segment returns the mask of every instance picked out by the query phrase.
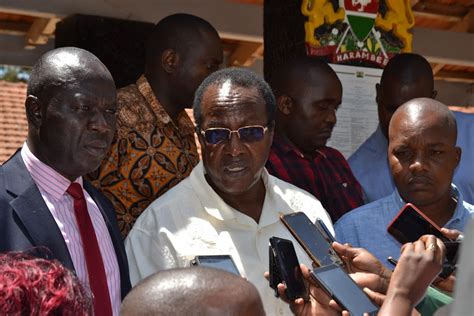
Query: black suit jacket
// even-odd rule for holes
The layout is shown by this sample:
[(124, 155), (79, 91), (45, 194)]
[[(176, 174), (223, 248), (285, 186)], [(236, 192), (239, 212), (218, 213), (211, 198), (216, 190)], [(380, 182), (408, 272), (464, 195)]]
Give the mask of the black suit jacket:
[[(19, 150), (0, 168), (0, 252), (29, 250), (33, 247), (46, 247), (49, 251), (34, 250), (32, 255), (58, 260), (67, 268), (75, 272), (74, 266), (65, 242), (56, 223), (31, 176), (25, 166)], [(130, 283), (128, 265), (123, 243), (118, 227), (113, 207), (109, 200), (104, 196), (88, 182), (84, 180), (84, 187), (98, 206), (105, 220), (115, 251), (120, 271), (121, 283), (122, 300), (131, 288)]]

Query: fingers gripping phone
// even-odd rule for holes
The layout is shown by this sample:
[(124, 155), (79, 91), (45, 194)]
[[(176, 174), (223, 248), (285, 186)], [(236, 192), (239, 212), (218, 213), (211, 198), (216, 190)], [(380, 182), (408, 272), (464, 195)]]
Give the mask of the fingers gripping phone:
[(275, 296), (279, 297), (277, 286), (280, 282), (286, 285), (286, 295), (288, 299), (292, 301), (298, 298), (303, 298), (305, 301), (308, 300), (308, 293), (306, 288), (297, 256), (292, 242), (289, 240), (276, 237), (270, 237), (269, 254), (269, 259), (270, 285), (275, 291)]
[(402, 244), (416, 241), (424, 235), (428, 234), (433, 235), (443, 241), (446, 247), (446, 263), (443, 268), (443, 272), (439, 275), (442, 277), (448, 276), (455, 270), (460, 242), (451, 240), (443, 235), (439, 226), (432, 221), (412, 204), (408, 202), (400, 211), (388, 226), (387, 231), (398, 241)]
[(311, 272), (311, 276), (316, 283), (333, 299), (335, 300), (342, 309), (349, 311), (350, 314), (354, 316), (360, 316), (367, 312), (370, 315), (376, 315), (379, 308), (375, 305), (363, 291), (341, 267), (335, 264), (331, 264), (327, 266), (317, 268)]
[(310, 257), (316, 266), (323, 266), (334, 263), (344, 267), (342, 259), (338, 255), (333, 248), (332, 245), (334, 238), (327, 228), (322, 220), (317, 221), (314, 225), (309, 218), (302, 211), (280, 216), (281, 220), (295, 238), (300, 244)]
[(230, 255), (201, 255), (196, 257), (191, 261), (191, 265), (196, 266), (201, 266), (214, 268), (219, 269), (241, 276), (241, 275), (234, 262)]

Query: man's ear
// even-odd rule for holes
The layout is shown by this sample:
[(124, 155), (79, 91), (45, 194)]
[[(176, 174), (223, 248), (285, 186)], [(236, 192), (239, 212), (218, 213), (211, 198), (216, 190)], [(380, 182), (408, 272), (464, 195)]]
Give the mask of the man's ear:
[(291, 113), (293, 105), (293, 101), (290, 96), (284, 95), (280, 95), (277, 99), (277, 107), (280, 112), (285, 115), (289, 115)]
[(434, 99), (436, 98), (437, 94), (437, 90), (433, 90), (432, 93), (432, 94), (431, 98)]
[(28, 120), (31, 124), (37, 128), (41, 127), (42, 121), (42, 114), (41, 107), (39, 99), (35, 96), (31, 95), (28, 95), (26, 99), (25, 104), (26, 115)]
[(456, 168), (459, 164), (461, 159), (462, 152), (462, 149), (460, 147), (456, 146), (455, 148), (456, 162)]
[(163, 52), (161, 56), (161, 60), (162, 68), (168, 73), (172, 73), (174, 72), (179, 61), (179, 57), (176, 51), (172, 49), (168, 49)]

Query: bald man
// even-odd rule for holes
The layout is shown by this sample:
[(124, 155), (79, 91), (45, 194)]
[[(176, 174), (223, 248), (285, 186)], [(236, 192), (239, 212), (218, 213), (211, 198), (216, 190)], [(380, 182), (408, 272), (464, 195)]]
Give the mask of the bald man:
[(342, 100), (342, 85), (336, 74), (328, 64), (321, 60), (307, 57), (300, 57), (290, 61), (276, 72), (271, 82), (277, 101), (276, 131), (266, 167), (269, 173), (301, 188), (316, 196), (330, 215), (334, 222), (345, 213), (363, 204), (362, 189), (342, 154), (335, 149), (325, 146), (336, 123), (336, 112)]
[(206, 21), (196, 16), (185, 14), (175, 14), (164, 18), (153, 29), (146, 45), (145, 71), (136, 83), (118, 90), (117, 133), (111, 148), (99, 169), (89, 175), (92, 181), (112, 202), (115, 208), (120, 229), (124, 239), (141, 213), (149, 204), (189, 175), (199, 160), (194, 134), (194, 126), (184, 109), (192, 107), (194, 92), (205, 77), (219, 68), (223, 58), (222, 44), (216, 30)]
[[(390, 174), (387, 156), (388, 142), (387, 138), (390, 119), (397, 108), (402, 104), (412, 99), (421, 97), (434, 98), (436, 94), (431, 66), (425, 58), (419, 55), (405, 53), (393, 57), (384, 69), (380, 83), (376, 85), (377, 96), (376, 100), (378, 108), (379, 122), (379, 127), (359, 148), (348, 160), (350, 166), (355, 176), (362, 186), (368, 202), (374, 201), (390, 194), (395, 189), (395, 184)], [(461, 161), (455, 172), (453, 181), (462, 195), (465, 201), (474, 204), (474, 173), (472, 161), (474, 160), (474, 115), (458, 112), (453, 112), (457, 121), (458, 131), (457, 145), (463, 149), (463, 155)]]
[(121, 299), (130, 290), (130, 284), (127, 260), (118, 228), (113, 207), (107, 199), (82, 177), (97, 168), (110, 147), (116, 126), (116, 88), (111, 75), (105, 66), (92, 54), (79, 48), (67, 47), (53, 50), (43, 55), (34, 65), (28, 85), (25, 107), (28, 124), (28, 135), (25, 144), (0, 169), (0, 252), (31, 250), (35, 256), (56, 259), (77, 275), (81, 282), (91, 289), (94, 295), (94, 310), (96, 315), (118, 315)]
[(380, 261), (388, 266), (387, 257), (391, 256), (395, 258), (399, 258), (401, 245), (386, 230), (388, 225), (406, 203), (412, 203), (434, 222), (439, 226), (462, 231), (474, 214), (474, 207), (463, 199), (457, 188), (452, 183), (454, 171), (458, 165), (461, 158), (461, 149), (456, 146), (457, 129), (454, 115), (445, 105), (432, 99), (424, 98), (417, 98), (406, 103), (396, 110), (390, 122), (388, 133), (389, 139), (388, 159), (396, 188), (391, 195), (361, 207), (343, 216), (336, 224), (336, 234), (338, 241), (365, 248), (375, 255)]
[(202, 267), (182, 268), (161, 271), (148, 277), (138, 284), (126, 297), (122, 305), (121, 316), (150, 315), (165, 316), (198, 315), (219, 316), (232, 315), (261, 316), (265, 315), (260, 297), (256, 288), (251, 283), (240, 277), (225, 271)]

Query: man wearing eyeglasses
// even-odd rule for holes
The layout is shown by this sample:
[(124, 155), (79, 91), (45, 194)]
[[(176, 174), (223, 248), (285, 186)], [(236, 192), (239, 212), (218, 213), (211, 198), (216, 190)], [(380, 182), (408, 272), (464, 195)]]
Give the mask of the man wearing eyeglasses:
[(302, 211), (313, 221), (320, 217), (333, 234), (332, 222), (319, 201), (307, 192), (268, 174), (264, 167), (268, 157), (273, 135), (276, 106), (274, 97), (269, 86), (255, 74), (247, 70), (232, 68), (219, 71), (206, 78), (196, 92), (194, 103), (194, 113), (203, 159), (193, 170), (190, 176), (151, 204), (139, 218), (126, 240), (126, 248), (129, 258), (132, 283), (136, 284), (140, 280), (159, 270), (189, 266), (192, 259), (199, 255), (231, 255), (240, 273), (256, 286), (262, 298), (267, 315), (292, 315), (290, 309), (277, 299), (263, 276), (269, 266), (268, 245), (270, 237), (275, 236), (292, 240), (301, 263), (312, 263), (303, 250), (279, 220), (279, 215)]

